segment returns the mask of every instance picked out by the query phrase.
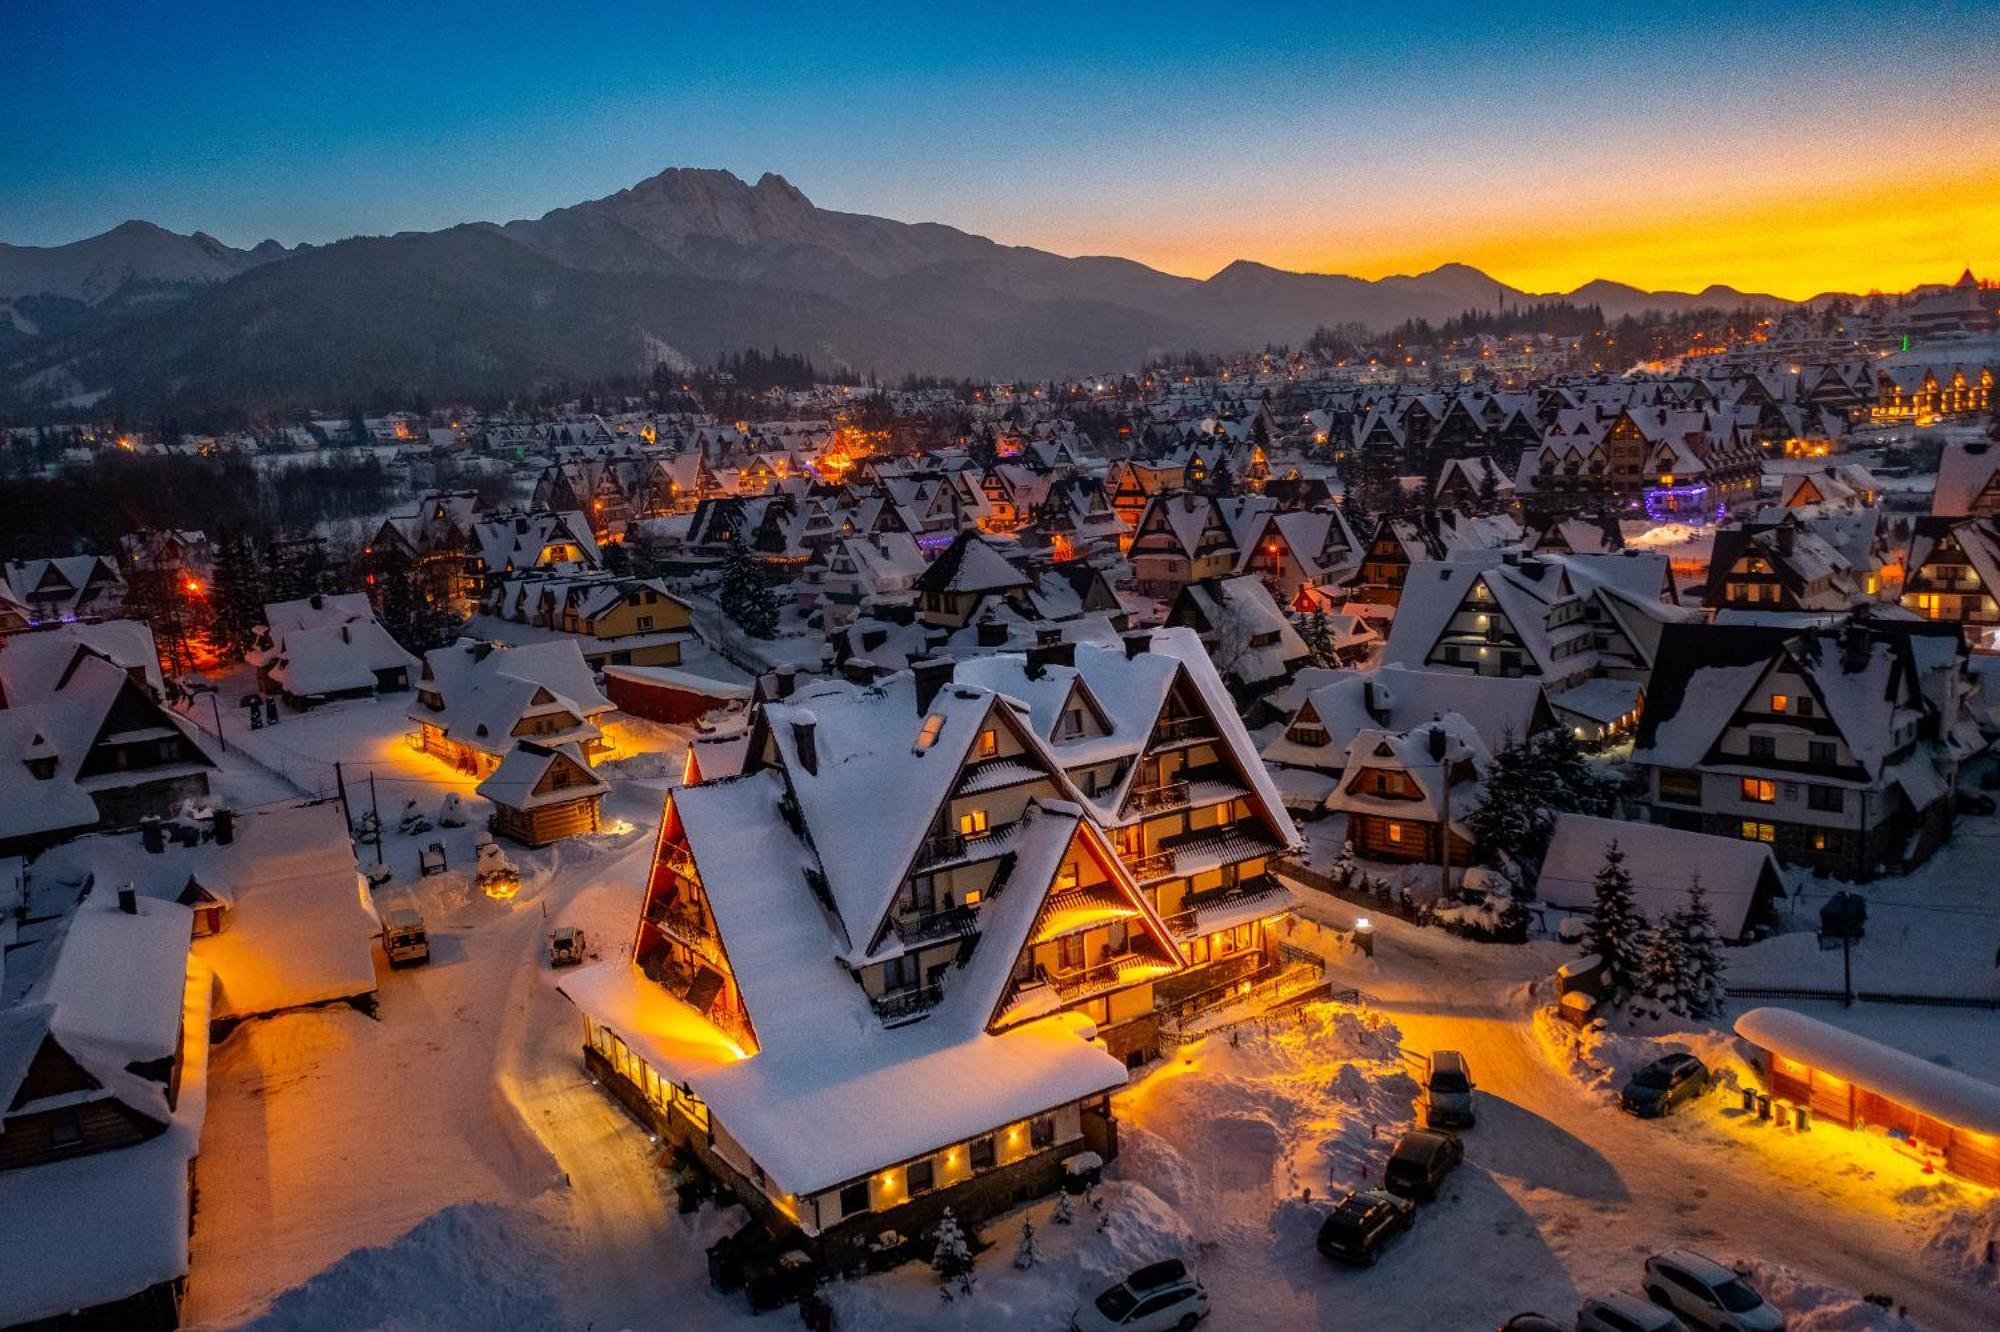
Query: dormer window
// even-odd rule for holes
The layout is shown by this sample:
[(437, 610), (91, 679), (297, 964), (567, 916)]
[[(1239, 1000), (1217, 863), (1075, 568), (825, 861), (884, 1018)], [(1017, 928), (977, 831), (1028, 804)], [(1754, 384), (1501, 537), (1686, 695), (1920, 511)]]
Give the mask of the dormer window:
[(927, 750), (935, 745), (944, 725), (945, 719), (941, 714), (931, 713), (924, 718), (916, 741), (916, 748), (921, 751)]

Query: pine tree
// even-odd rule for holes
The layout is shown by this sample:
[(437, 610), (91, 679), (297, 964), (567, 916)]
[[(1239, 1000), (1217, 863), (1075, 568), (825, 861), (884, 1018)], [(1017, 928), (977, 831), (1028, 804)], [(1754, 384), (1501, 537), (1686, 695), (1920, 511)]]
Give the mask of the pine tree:
[(1013, 1265), (1018, 1269), (1025, 1270), (1033, 1268), (1039, 1262), (1040, 1256), (1032, 1219), (1025, 1219)]
[(1053, 1224), (1064, 1225), (1073, 1224), (1073, 1205), (1070, 1195), (1066, 1192), (1058, 1193), (1058, 1200), (1052, 1216)]
[(1607, 846), (1605, 862), (1595, 877), (1594, 903), (1583, 941), (1583, 953), (1597, 956), (1602, 962), (1606, 993), (1614, 1004), (1631, 995), (1639, 977), (1645, 922), (1635, 903), (1632, 879), (1624, 866), (1625, 856), (1615, 839)]
[(1498, 479), (1498, 475), (1490, 463), (1484, 470), (1479, 486), (1477, 501), (1477, 511), (1481, 514), (1490, 516), (1500, 510)]
[(241, 657), (254, 646), (257, 626), (262, 623), (265, 600), (264, 572), (257, 548), (243, 532), (231, 529), (220, 532), (215, 553), (211, 593), (215, 635), (220, 649), (229, 656)]
[(1656, 1017), (1661, 1010), (1684, 1014), (1681, 1003), (1686, 977), (1679, 936), (1670, 918), (1648, 928), (1643, 933), (1636, 992), (1650, 998)]
[(762, 562), (752, 555), (739, 540), (733, 544), (725, 563), (718, 598), (719, 605), (724, 614), (755, 638), (768, 639), (775, 635), (779, 618), (777, 601)]
[(1307, 665), (1334, 669), (1339, 663), (1327, 618), (1323, 608), (1316, 603), (1313, 610), (1300, 619), (1299, 632), (1309, 654)]
[(1721, 1013), (1727, 997), (1724, 982), (1726, 963), (1718, 931), (1698, 875), (1691, 880), (1687, 905), (1675, 914), (1673, 921), (1683, 962), (1682, 987), (1679, 996), (1680, 1011), (1690, 1018), (1709, 1019)]
[(945, 1208), (935, 1231), (935, 1244), (931, 1264), (938, 1276), (941, 1296), (947, 1302), (953, 1301), (958, 1293), (970, 1293), (972, 1286), (972, 1256), (965, 1235), (949, 1208)]

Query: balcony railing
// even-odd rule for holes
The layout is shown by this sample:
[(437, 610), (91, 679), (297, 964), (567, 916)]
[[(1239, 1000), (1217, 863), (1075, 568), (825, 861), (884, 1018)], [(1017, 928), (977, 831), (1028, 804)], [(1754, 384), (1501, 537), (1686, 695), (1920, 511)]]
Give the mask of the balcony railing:
[(920, 845), (916, 858), (916, 865), (921, 866), (951, 861), (963, 858), (965, 851), (965, 838), (954, 831), (942, 831), (933, 834)]
[(1217, 738), (1215, 728), (1207, 717), (1196, 716), (1161, 720), (1156, 726), (1153, 737), (1154, 744), (1162, 745)]
[(889, 1025), (896, 1025), (922, 1017), (942, 999), (942, 986), (936, 983), (893, 992), (871, 999), (871, 1004), (877, 1016)]
[(648, 904), (646, 918), (668, 935), (705, 959), (719, 965), (724, 964), (720, 941), (710, 929), (701, 911), (693, 906), (657, 901)]
[(1142, 883), (1172, 877), (1175, 872), (1177, 856), (1173, 849), (1164, 849), (1154, 854), (1128, 860), (1128, 869), (1135, 881)]
[(1185, 781), (1171, 781), (1152, 786), (1134, 787), (1127, 804), (1134, 813), (1146, 813), (1169, 809), (1187, 803), (1189, 796), (1189, 784)]
[(1198, 929), (1200, 912), (1220, 907), (1252, 906), (1268, 901), (1274, 904), (1288, 897), (1287, 890), (1272, 878), (1261, 875), (1234, 885), (1227, 885), (1188, 894), (1182, 899), (1182, 910), (1163, 919), (1169, 930), (1177, 936), (1191, 935)]
[(1129, 952), (1079, 970), (1066, 972), (1043, 972), (1043, 978), (1066, 1001), (1086, 993), (1117, 983), (1124, 967), (1147, 960)]
[(689, 883), (699, 883), (699, 875), (691, 856), (683, 849), (675, 847), (666, 847), (660, 853), (657, 864), (657, 868), (672, 874)]
[(957, 906), (948, 909), (899, 918), (894, 922), (893, 929), (900, 940), (908, 946), (947, 938), (968, 936), (976, 931), (977, 910), (969, 906)]

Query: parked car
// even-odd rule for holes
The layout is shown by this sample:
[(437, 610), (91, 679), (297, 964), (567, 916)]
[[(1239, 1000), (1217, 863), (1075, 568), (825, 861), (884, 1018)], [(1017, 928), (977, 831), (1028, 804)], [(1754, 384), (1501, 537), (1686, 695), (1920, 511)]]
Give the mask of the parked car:
[(412, 907), (398, 907), (382, 913), (382, 939), (385, 954), (392, 968), (427, 963), (431, 957), (426, 931), (421, 914)]
[(1641, 1117), (1658, 1117), (1667, 1114), (1677, 1105), (1700, 1097), (1710, 1087), (1710, 1075), (1704, 1064), (1692, 1054), (1677, 1053), (1664, 1056), (1633, 1073), (1620, 1092), (1620, 1104), (1623, 1109)]
[(1646, 1260), (1646, 1294), (1657, 1304), (1672, 1310), (1688, 1326), (1713, 1332), (1785, 1332), (1785, 1316), (1731, 1268), (1686, 1248), (1671, 1248)]
[(584, 931), (580, 927), (566, 926), (553, 931), (550, 937), (550, 963), (552, 967), (563, 967), (581, 964), (585, 960), (586, 946)]
[(1463, 1142), (1453, 1134), (1420, 1128), (1405, 1134), (1392, 1152), (1385, 1168), (1385, 1188), (1392, 1193), (1420, 1200), (1434, 1200), (1443, 1181), (1463, 1159)]
[(1318, 1234), (1317, 1245), (1321, 1253), (1333, 1258), (1360, 1265), (1373, 1265), (1390, 1240), (1409, 1229), (1415, 1218), (1415, 1204), (1408, 1199), (1380, 1190), (1370, 1189), (1349, 1193), (1325, 1219)]
[(1525, 1312), (1514, 1316), (1501, 1326), (1498, 1332), (1573, 1332), (1569, 1325), (1536, 1312)]
[(1205, 1287), (1181, 1259), (1170, 1259), (1141, 1268), (1079, 1309), (1071, 1321), (1072, 1332), (1161, 1332), (1165, 1329), (1190, 1329), (1210, 1312)]
[(1638, 1296), (1621, 1291), (1586, 1300), (1578, 1312), (1576, 1332), (1686, 1332), (1685, 1326), (1669, 1311)]
[(1431, 1127), (1474, 1126), (1476, 1119), (1473, 1103), (1474, 1085), (1464, 1056), (1456, 1051), (1442, 1050), (1432, 1054), (1429, 1077), (1426, 1086), (1426, 1123)]

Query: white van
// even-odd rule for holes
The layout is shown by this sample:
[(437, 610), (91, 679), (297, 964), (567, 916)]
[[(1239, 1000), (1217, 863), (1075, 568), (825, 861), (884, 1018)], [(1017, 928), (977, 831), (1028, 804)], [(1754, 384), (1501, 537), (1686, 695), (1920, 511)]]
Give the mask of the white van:
[(1426, 1089), (1426, 1124), (1432, 1127), (1473, 1127), (1476, 1120), (1473, 1102), (1474, 1085), (1465, 1058), (1457, 1051), (1441, 1050), (1432, 1055)]

